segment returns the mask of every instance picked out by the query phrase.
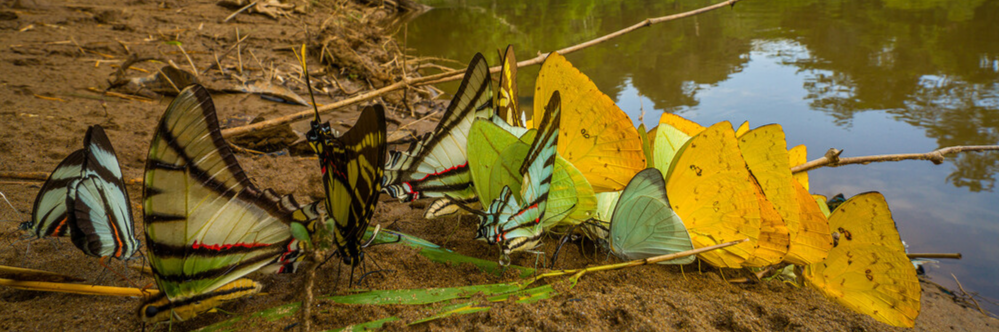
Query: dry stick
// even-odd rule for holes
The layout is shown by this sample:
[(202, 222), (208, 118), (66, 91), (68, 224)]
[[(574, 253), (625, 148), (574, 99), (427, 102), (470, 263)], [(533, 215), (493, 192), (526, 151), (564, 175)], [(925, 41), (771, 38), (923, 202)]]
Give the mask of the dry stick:
[(189, 55), (180, 43), (175, 44), (181, 51), (185, 56), (193, 70), (193, 71), (197, 77), (199, 73), (199, 72), (193, 61)]
[(240, 13), (247, 10), (258, 3), (255, 1), (241, 8), (234, 12), (226, 18), (224, 19), (222, 23), (226, 23)]
[(983, 314), (988, 315), (981, 307), (975, 298), (967, 293), (964, 289), (962, 285), (953, 273), (951, 273), (952, 276), (962, 292), (966, 296), (972, 299), (972, 300), (975, 304), (978, 310)]
[(843, 151), (835, 149), (831, 149), (822, 157), (791, 168), (792, 173), (804, 172), (821, 167), (836, 167), (851, 164), (865, 164), (873, 162), (884, 162), (908, 160), (929, 160), (937, 164), (943, 163), (944, 155), (965, 152), (999, 151), (999, 145), (980, 145), (976, 146), (954, 146), (942, 148), (926, 153), (900, 154), (880, 155), (856, 157), (840, 158), (839, 155)]
[(5, 286), (17, 289), (39, 291), (58, 292), (88, 295), (122, 296), (133, 297), (143, 297), (149, 295), (154, 296), (158, 294), (159, 290), (143, 290), (136, 288), (128, 288), (107, 286), (87, 285), (46, 282), (34, 281), (22, 281), (0, 278), (0, 286)]
[[(237, 53), (237, 57), (239, 65), (238, 70), (240, 75), (243, 75), (243, 64), (241, 55), (241, 51), (239, 47), (239, 43), (237, 41), (236, 47)], [(237, 40), (241, 40), (240, 37), (239, 30), (240, 29), (236, 28), (236, 34)]]
[(303, 297), (300, 314), (301, 330), (304, 332), (309, 332), (311, 329), (311, 310), (313, 298), (313, 294), (312, 290), (314, 285), (316, 270), (321, 257), (318, 253), (313, 251), (306, 256), (306, 262), (309, 266), (306, 272), (305, 281), (302, 286)]
[(85, 281), (85, 279), (79, 278), (73, 276), (65, 275), (47, 271), (7, 266), (0, 265), (0, 278), (23, 281), (63, 282), (78, 282)]
[(531, 279), (525, 280), (526, 285), (546, 277), (557, 276), (587, 272), (591, 272), (620, 269), (630, 267), (652, 264), (698, 254), (738, 244), (749, 241), (748, 238), (739, 240), (682, 252), (643, 259), (630, 261), (621, 263), (598, 266), (581, 269), (565, 270), (560, 270), (539, 275)]
[(46, 172), (20, 172), (4, 171), (0, 171), (0, 178), (12, 179), (16, 179), (35, 180), (43, 181), (47, 180), (50, 173)]
[(911, 254), (906, 254), (908, 258), (912, 259), (917, 258), (926, 258), (949, 259), (962, 259), (962, 253), (913, 253)]
[[(414, 79), (403, 77), (401, 81), (392, 84), (379, 89), (370, 91), (351, 98), (345, 99), (319, 108), (318, 113), (327, 113), (333, 110), (378, 97), (383, 94), (402, 88), (408, 85), (423, 85), (456, 80), (460, 79), (463, 74), (463, 69)], [(740, 0), (728, 0), (721, 3), (678, 14), (645, 20), (635, 25), (587, 42), (556, 51), (561, 54), (568, 54), (606, 41), (637, 29), (655, 24), (688, 17), (724, 7), (733, 5)], [(314, 111), (310, 108), (309, 110), (245, 126), (227, 129), (222, 131), (223, 137), (230, 137), (260, 130), (266, 128), (304, 119), (313, 115)], [(542, 63), (548, 54), (543, 54), (533, 59), (519, 62), (516, 66), (521, 67)], [(493, 74), (501, 71), (501, 66), (497, 66), (490, 69)]]
[[(223, 59), (230, 54), (233, 50), (238, 48), (241, 42), (242, 42), (249, 37), (249, 35), (245, 35), (240, 38), (239, 39), (238, 32), (237, 28), (237, 39), (236, 43), (223, 53), (220, 57)], [(206, 74), (209, 70), (213, 69), (217, 65), (212, 65), (204, 70), (201, 74)], [(242, 67), (240, 59), (240, 68)], [(216, 64), (220, 67), (220, 64)], [(242, 74), (241, 69), (240, 70), (241, 75)]]

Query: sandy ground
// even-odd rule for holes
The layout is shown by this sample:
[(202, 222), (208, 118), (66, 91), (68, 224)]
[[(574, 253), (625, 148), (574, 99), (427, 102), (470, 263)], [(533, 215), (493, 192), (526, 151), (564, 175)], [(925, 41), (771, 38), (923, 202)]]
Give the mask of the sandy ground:
[[(344, 15), (356, 15), (344, 25), (358, 31), (375, 31), (372, 21), (390, 15), (375, 9), (334, 10), (326, 2), (279, 20), (244, 13), (227, 23), (220, 22), (233, 11), (209, 1), (165, 1), (129, 0), (93, 1), (71, 4), (41, 0), (19, 0), (0, 3), (0, 172), (49, 172), (69, 153), (81, 147), (87, 125), (102, 124), (113, 142), (127, 180), (141, 177), (152, 129), (172, 97), (141, 101), (102, 97), (86, 88), (107, 88), (117, 65), (132, 53), (189, 68), (185, 56), (164, 40), (179, 40), (201, 70), (236, 43), (235, 29), (250, 37), (243, 41), (249, 51), (241, 54), (247, 78), (278, 76), (294, 58), (284, 47), (302, 43), (307, 38), (302, 26), (316, 27)], [(535, 304), (495, 303), (489, 312), (457, 316), (413, 327), (432, 330), (724, 330), (743, 331), (776, 330), (838, 331), (895, 329), (833, 303), (814, 290), (798, 288), (778, 282), (729, 284), (716, 270), (691, 266), (681, 272), (679, 267), (650, 266), (585, 275), (574, 289)], [(61, 330), (132, 331), (142, 329), (136, 314), (142, 299), (86, 296), (16, 290), (0, 287), (0, 329), (10, 331)], [(28, 219), (5, 205), (0, 206), (1, 264), (42, 269), (83, 277), (106, 285), (129, 286), (73, 247), (68, 239), (25, 240), (16, 223)], [(371, 275), (363, 287), (373, 289), (452, 287), (516, 280), (511, 273), (499, 278), (468, 266), (449, 266), (431, 262), (407, 246), (386, 245), (373, 248), (369, 256), (391, 272)], [(408, 205), (383, 200), (376, 211), (373, 223), (422, 237), (465, 255), (494, 260), (498, 252), (484, 243), (472, 240), (474, 222), (468, 217), (429, 221), (420, 218), (426, 202)], [(323, 196), (316, 160), (301, 156), (239, 154), (239, 161), (258, 186), (296, 195), (303, 202)], [(922, 313), (916, 322), (916, 330), (999, 330), (999, 321), (984, 316), (930, 283), (923, 283)], [(318, 301), (312, 325), (326, 330), (396, 315), (407, 320), (426, 316), (435, 306), (357, 306)], [(297, 300), (301, 275), (256, 276), (268, 294), (227, 304), (222, 308), (230, 314), (245, 314)], [(253, 94), (214, 94), (220, 118), (272, 118), (301, 111), (304, 107), (266, 101)], [(369, 70), (392, 59), (369, 52), (358, 52), (358, 57), (369, 65), (340, 65), (345, 90), (383, 86), (392, 71)], [(0, 178), (0, 189), (20, 212), (29, 212), (42, 181)], [(604, 253), (582, 255), (575, 245), (562, 252), (561, 267), (572, 268), (609, 262)], [(335, 263), (319, 268), (315, 294), (344, 293), (344, 285), (337, 288)], [(402, 109), (398, 94), (383, 99), (390, 103), (390, 131), (413, 120)], [(171, 326), (186, 331), (230, 318), (217, 312)], [(358, 114), (355, 106), (327, 115), (335, 124), (352, 123)], [(256, 330), (282, 330), (296, 322), (288, 318), (252, 327)], [(140, 184), (128, 186), (139, 221)], [(226, 70), (235, 70), (239, 60), (234, 53), (220, 58)], [(515, 256), (514, 264), (534, 266), (534, 256)], [(343, 97), (343, 90), (318, 97), (321, 104)], [(129, 270), (130, 279), (141, 286), (153, 281)], [(143, 62), (134, 66), (152, 72), (163, 64)], [(408, 127), (420, 132), (431, 128), (432, 121)], [(745, 276), (739, 271), (725, 271), (725, 279)], [(545, 251), (552, 252), (556, 241), (548, 238)], [(374, 45), (387, 40), (361, 36)], [(402, 323), (390, 323), (388, 329), (405, 329)], [(128, 76), (149, 75), (130, 69)], [(329, 36), (309, 36), (316, 41)], [(115, 261), (116, 270), (125, 270)]]

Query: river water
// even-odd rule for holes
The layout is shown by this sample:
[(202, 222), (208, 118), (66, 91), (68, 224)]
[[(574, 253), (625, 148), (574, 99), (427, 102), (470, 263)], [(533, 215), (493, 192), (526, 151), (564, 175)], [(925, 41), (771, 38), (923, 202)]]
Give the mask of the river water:
[[(725, 119), (737, 126), (747, 119), (753, 127), (771, 123), (782, 124), (790, 146), (802, 144), (809, 146), (809, 160), (820, 157), (830, 147), (844, 150), (843, 156), (928, 152), (945, 146), (999, 144), (999, 2), (916, 0), (826, 0), (780, 1), (746, 0), (733, 7), (649, 27), (566, 56), (638, 124), (641, 108), (647, 128), (656, 125), (662, 112), (676, 113), (706, 126)], [(949, 157), (941, 166), (923, 160), (817, 169), (810, 172), (812, 193), (831, 195), (880, 191), (887, 199), (900, 233), (910, 252), (962, 252), (963, 260), (943, 260), (927, 269), (931, 280), (956, 289), (952, 272), (967, 290), (994, 300), (999, 298), (999, 195), (994, 188), (999, 162), (999, 153), (972, 153)], [(499, 63), (496, 50), (514, 44), (519, 60), (586, 41), (650, 18), (678, 13), (713, 4), (709, 1), (513, 1), (423, 1), (436, 8), (414, 19), (397, 35), (417, 56), (435, 56), (467, 62), (476, 51), (485, 54), (493, 66)], [(538, 66), (520, 69), (518, 80), (523, 106), (530, 107)], [(995, 313), (998, 307), (978, 300)]]

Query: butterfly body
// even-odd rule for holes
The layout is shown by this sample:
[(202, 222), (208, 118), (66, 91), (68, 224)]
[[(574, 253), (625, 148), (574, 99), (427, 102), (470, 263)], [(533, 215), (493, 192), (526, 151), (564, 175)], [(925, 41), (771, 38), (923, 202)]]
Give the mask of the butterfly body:
[(363, 259), (362, 238), (366, 231), (382, 188), (380, 184), (385, 172), (382, 167), (385, 163), (387, 150), (385, 113), (381, 104), (365, 108), (354, 127), (339, 137), (335, 137), (328, 123), (312, 122), (312, 129), (307, 134), (310, 145), (319, 157), (326, 197), (324, 202), (327, 215), (333, 220), (328, 226), (338, 253), (344, 264), (357, 267)]

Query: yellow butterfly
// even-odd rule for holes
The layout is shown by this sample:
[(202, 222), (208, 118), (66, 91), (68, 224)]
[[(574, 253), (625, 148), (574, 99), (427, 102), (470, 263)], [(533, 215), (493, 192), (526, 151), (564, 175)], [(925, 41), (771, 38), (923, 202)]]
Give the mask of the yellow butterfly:
[(641, 139), (630, 118), (606, 95), (599, 91), (593, 82), (585, 75), (572, 66), (563, 56), (553, 52), (546, 59), (539, 73), (536, 85), (533, 120), (543, 118), (544, 104), (555, 90), (559, 92), (562, 98), (563, 121), (560, 127), (560, 136), (558, 146), (559, 155), (572, 163), (589, 181), (595, 192), (602, 192), (622, 190), (636, 173), (644, 169), (646, 165)]
[(739, 140), (739, 146), (752, 176), (750, 180), (756, 183), (763, 221), (760, 234), (758, 251), (743, 266), (758, 267), (769, 266), (780, 262), (788, 252), (791, 241), (795, 236), (798, 228), (799, 211), (796, 193), (791, 183), (792, 177), (789, 166), (784, 133), (780, 125), (772, 124), (748, 130), (748, 121), (735, 133)]
[(807, 283), (835, 301), (855, 311), (871, 316), (877, 320), (893, 326), (913, 327), (920, 310), (921, 288), (914, 269), (906, 255), (890, 211), (883, 196), (875, 191), (854, 196), (834, 210), (828, 220), (834, 235), (834, 245), (825, 261), (807, 266), (803, 275)]
[[(762, 219), (759, 198), (752, 182), (732, 127), (728, 122), (720, 122), (692, 136), (675, 151), (677, 157), (671, 161), (665, 173), (667, 192), (671, 206), (687, 228), (694, 246), (698, 248), (747, 238), (751, 241), (698, 255), (702, 259), (715, 267), (738, 268), (756, 252)], [(655, 158), (659, 158), (664, 152), (673, 148), (671, 144), (660, 142), (660, 138), (672, 129), (660, 125), (657, 131)], [(663, 171), (662, 164), (656, 164)]]
[[(795, 167), (803, 164), (807, 162), (807, 149), (805, 145), (798, 145), (788, 150), (789, 164), (790, 167)], [(810, 190), (809, 181), (807, 172), (799, 172), (793, 174), (794, 178), (798, 180), (798, 181), (806, 190)]]
[(827, 215), (823, 213), (822, 208), (828, 210), (824, 198), (819, 205), (797, 179), (792, 179), (791, 181), (796, 193), (796, 198), (799, 208), (799, 215), (796, 236), (792, 239), (790, 248), (783, 261), (798, 265), (806, 265), (820, 262), (826, 258), (833, 244)]

